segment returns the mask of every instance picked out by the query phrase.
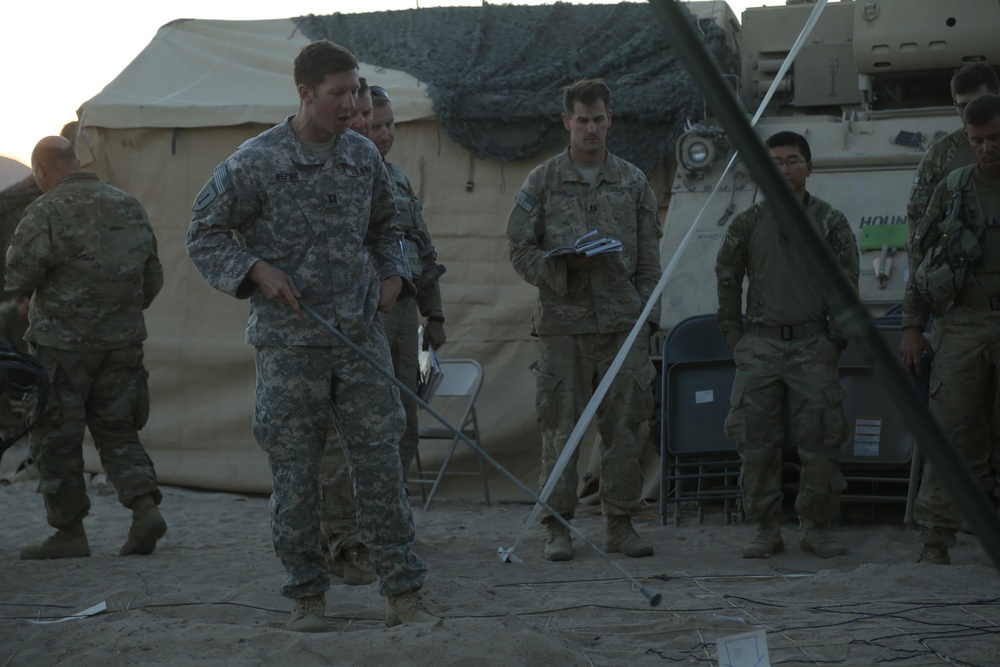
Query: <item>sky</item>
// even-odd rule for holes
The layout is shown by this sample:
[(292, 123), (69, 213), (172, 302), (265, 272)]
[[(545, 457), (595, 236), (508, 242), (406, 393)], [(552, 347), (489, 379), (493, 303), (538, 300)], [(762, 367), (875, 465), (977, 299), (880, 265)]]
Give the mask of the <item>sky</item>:
[[(58, 134), (64, 125), (76, 119), (76, 110), (113, 80), (151, 40), (160, 26), (179, 18), (242, 20), (285, 18), (294, 16), (359, 11), (369, 12), (439, 6), (479, 6), (480, 0), (287, 0), (280, 2), (260, 0), (168, 0), (164, 2), (137, 2), (133, 0), (92, 0), (82, 3), (77, 0), (21, 0), (6, 3), (0, 23), (0, 154), (30, 165), (30, 154), (36, 142), (44, 136)], [(784, 0), (727, 0), (738, 17), (747, 6), (780, 5)], [(543, 0), (506, 0), (514, 4), (549, 4)], [(581, 4), (590, 0), (571, 0)]]

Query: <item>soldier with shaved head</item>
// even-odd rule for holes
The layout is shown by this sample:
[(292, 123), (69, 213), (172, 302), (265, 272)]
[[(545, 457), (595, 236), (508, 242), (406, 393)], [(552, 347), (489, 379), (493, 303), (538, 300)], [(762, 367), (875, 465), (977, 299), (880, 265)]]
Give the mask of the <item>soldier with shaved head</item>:
[(143, 342), (147, 335), (143, 313), (164, 284), (155, 238), (145, 210), (136, 198), (100, 181), (96, 174), (81, 171), (71, 142), (55, 135), (40, 140), (32, 155), (32, 172), (43, 195), (28, 207), (15, 232), (6, 256), (6, 290), (31, 295), (25, 340), (49, 374), (50, 386), (45, 408), (30, 435), (30, 448), (40, 474), (39, 490), (44, 496), (48, 522), (58, 531), (40, 544), (22, 548), (22, 559), (45, 559), (90, 556), (90, 549), (82, 521), (91, 507), (85, 485), (82, 446), (85, 429), (89, 429), (103, 466), (123, 505), (133, 511), (132, 527), (119, 555), (143, 555), (151, 553), (168, 528), (157, 507), (161, 500), (153, 465), (137, 437), (149, 414), (147, 374), (143, 366)]

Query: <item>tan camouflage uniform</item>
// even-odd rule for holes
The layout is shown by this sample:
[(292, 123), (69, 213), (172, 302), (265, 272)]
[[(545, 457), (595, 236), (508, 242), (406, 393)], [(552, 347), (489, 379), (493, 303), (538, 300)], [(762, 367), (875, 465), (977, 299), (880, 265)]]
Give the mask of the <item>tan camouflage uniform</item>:
[[(399, 301), (391, 313), (381, 313), (381, 320), (388, 339), (395, 377), (416, 393), (419, 376), (418, 359), (418, 315), (442, 309), (438, 279), (445, 269), (436, 262), (437, 255), (422, 213), (421, 205), (408, 179), (398, 166), (384, 160), (394, 193), (396, 213), (394, 222), (402, 232), (411, 279), (416, 287), (416, 298)], [(356, 513), (352, 487), (344, 451), (335, 437), (325, 448), (321, 464), (323, 484), (323, 534), (330, 543), (331, 555), (335, 558), (339, 557), (341, 549), (352, 544), (357, 535)], [(398, 444), (404, 480), (416, 453), (419, 439), (418, 406), (414, 399), (400, 392), (407, 423)]]
[[(640, 170), (609, 152), (592, 186), (576, 171), (567, 151), (535, 168), (527, 177), (509, 219), (507, 233), (512, 266), (523, 279), (538, 288), (538, 303), (531, 332), (539, 338), (539, 356), (532, 369), (536, 379), (536, 412), (542, 430), (543, 448), (539, 487), (543, 486), (589, 399), (624, 342), (657, 283), (660, 274), (658, 240), (661, 235), (655, 196)], [(605, 516), (632, 516), (638, 509), (642, 484), (639, 457), (638, 432), (652, 414), (651, 382), (656, 374), (648, 354), (648, 337), (640, 335), (597, 412), (597, 425), (601, 438), (600, 498)], [(547, 250), (569, 244), (591, 230), (622, 241), (622, 252), (605, 254), (593, 269), (577, 271), (568, 268), (565, 257), (543, 258)], [(577, 449), (549, 499), (551, 507), (567, 518), (573, 518), (577, 504)], [(658, 322), (658, 307), (649, 320)]]
[[(959, 217), (979, 235), (983, 255), (971, 272), (975, 279), (968, 278), (956, 301), (938, 317), (939, 329), (930, 380), (930, 410), (943, 426), (952, 446), (974, 471), (985, 465), (991, 474), (985, 479), (995, 479), (1000, 472), (1000, 445), (996, 434), (1000, 433), (1000, 411), (994, 384), (1000, 362), (1000, 181), (985, 178), (976, 168), (973, 175), (979, 203), (986, 218), (982, 219), (975, 205), (975, 212), (969, 212), (970, 196), (958, 198), (964, 205)], [(939, 477), (930, 465), (925, 465), (919, 491), (914, 508), (914, 518), (920, 527), (920, 541), (925, 544), (946, 547), (955, 544), (955, 534), (961, 523), (961, 515)], [(943, 179), (937, 187), (914, 235), (910, 250), (912, 266), (917, 267), (925, 255), (941, 239), (938, 223), (948, 215), (949, 208), (956, 200)], [(902, 326), (924, 328), (932, 308), (916, 290), (915, 271), (911, 272), (904, 299)], [(982, 428), (982, 398), (985, 394), (993, 398), (987, 418), (987, 429)], [(997, 486), (987, 483), (986, 490), (1000, 496)]]
[(30, 325), (25, 336), (35, 356), (49, 372), (50, 386), (45, 410), (30, 434), (30, 448), (40, 474), (39, 491), (44, 494), (49, 524), (60, 529), (87, 515), (90, 505), (85, 486), (82, 447), (85, 428), (89, 429), (103, 466), (123, 505), (130, 508), (135, 500), (149, 494), (157, 505), (161, 500), (152, 463), (139, 441), (137, 431), (145, 424), (149, 408), (142, 344), (147, 335), (142, 310), (148, 306), (163, 285), (163, 271), (156, 252), (156, 240), (144, 209), (136, 198), (101, 182), (94, 173), (81, 172), (67, 176), (27, 208), (7, 251), (6, 288), (13, 292), (33, 292), (29, 310)]
[[(848, 434), (842, 404), (845, 396), (838, 379), (839, 348), (830, 339), (843, 336), (830, 319), (830, 304), (812, 275), (781, 230), (767, 202), (759, 202), (733, 219), (717, 258), (716, 269), (719, 302), (718, 323), (732, 348), (737, 366), (725, 433), (735, 442), (742, 460), (741, 481), (742, 498), (747, 520), (758, 522), (781, 517), (781, 450), (785, 443), (784, 408), (787, 399), (791, 413), (791, 424), (801, 463), (800, 488), (795, 506), (800, 518), (828, 523), (838, 512), (840, 495), (845, 485), (840, 469), (840, 449)], [(855, 238), (845, 217), (824, 201), (807, 194), (806, 208), (855, 290), (859, 280), (859, 257)], [(748, 323), (745, 334), (741, 318), (744, 277), (749, 278), (746, 313)]]
[[(245, 340), (256, 347), (257, 385), (252, 432), (268, 456), (272, 477), (271, 516), (274, 549), (289, 575), (280, 593), (293, 599), (317, 595), (330, 588), (321, 538), (320, 460), (330, 429), (336, 427), (352, 467), (357, 497), (359, 533), (370, 549), (381, 595), (398, 595), (421, 588), (427, 567), (412, 551), (414, 527), (402, 479), (397, 443), (404, 424), (397, 388), (310, 317), (299, 317), (283, 303), (268, 300), (247, 276), (255, 261), (264, 260), (289, 275), (308, 303), (387, 369), (391, 362), (384, 332), (376, 314), (381, 281), (393, 276), (409, 276), (393, 223), (394, 207), (390, 182), (374, 145), (350, 131), (339, 136), (329, 159), (318, 157), (296, 138), (288, 120), (245, 143), (219, 167), (196, 201), (187, 239), (188, 252), (196, 267), (216, 289), (239, 298), (250, 298), (250, 316)], [(412, 286), (404, 279), (404, 289), (412, 293)]]
[[(907, 207), (908, 247), (912, 244), (912, 238), (919, 222), (926, 211), (935, 187), (953, 171), (961, 167), (976, 163), (976, 158), (962, 129), (958, 129), (933, 144), (923, 156), (914, 177), (914, 184)], [(968, 461), (974, 475), (987, 493), (1000, 485), (1000, 481), (993, 471), (996, 466), (991, 464), (990, 447), (982, 447)], [(990, 438), (988, 424), (995, 395), (988, 393), (981, 398), (980, 417), (976, 419), (974, 425), (979, 431), (978, 438), (985, 442)], [(939, 320), (932, 321), (932, 347), (937, 350), (941, 333)], [(919, 263), (912, 262), (916, 255), (909, 253), (911, 276)], [(921, 259), (924, 253), (918, 253)]]

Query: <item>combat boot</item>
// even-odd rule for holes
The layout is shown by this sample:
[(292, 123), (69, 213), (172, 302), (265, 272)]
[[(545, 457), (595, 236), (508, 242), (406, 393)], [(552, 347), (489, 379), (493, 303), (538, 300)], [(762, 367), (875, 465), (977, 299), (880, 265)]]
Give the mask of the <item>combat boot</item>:
[(573, 559), (573, 552), (571, 534), (569, 529), (556, 519), (548, 516), (543, 522), (547, 528), (548, 537), (546, 545), (543, 552), (543, 556), (546, 560), (555, 561), (567, 561)]
[(923, 548), (917, 562), (924, 564), (950, 565), (950, 556), (947, 547), (939, 544), (924, 544)]
[(845, 555), (847, 551), (843, 544), (830, 535), (826, 522), (816, 521), (804, 519), (803, 533), (800, 542), (800, 550), (813, 554), (821, 558), (826, 559)]
[(288, 630), (298, 632), (321, 632), (327, 629), (326, 623), (324, 619), (325, 609), (325, 594), (319, 594), (295, 599), (295, 605), (286, 626)]
[(166, 533), (167, 525), (150, 494), (140, 497), (133, 502), (132, 507), (133, 516), (131, 526), (126, 540), (119, 552), (119, 556), (138, 555), (147, 555), (153, 552), (159, 539)]
[(390, 628), (402, 624), (437, 623), (442, 619), (431, 614), (426, 609), (421, 594), (418, 589), (395, 596), (389, 596), (387, 600), (386, 627)]
[(330, 562), (330, 573), (342, 579), (345, 585), (367, 585), (378, 580), (371, 562), (370, 552), (364, 544), (356, 541), (352, 541), (343, 545), (338, 559)]
[(742, 558), (753, 559), (762, 559), (780, 553), (785, 549), (780, 533), (780, 518), (770, 518), (759, 521), (757, 528), (757, 532), (754, 538), (744, 546), (741, 554)]
[(23, 547), (20, 551), (21, 559), (49, 559), (87, 557), (91, 554), (81, 518), (66, 526), (58, 529), (55, 534), (47, 538), (40, 544)]
[(654, 551), (652, 546), (642, 541), (632, 526), (630, 517), (625, 515), (611, 515), (606, 517), (606, 531), (605, 548), (608, 553), (619, 552), (626, 556), (634, 558), (653, 556)]

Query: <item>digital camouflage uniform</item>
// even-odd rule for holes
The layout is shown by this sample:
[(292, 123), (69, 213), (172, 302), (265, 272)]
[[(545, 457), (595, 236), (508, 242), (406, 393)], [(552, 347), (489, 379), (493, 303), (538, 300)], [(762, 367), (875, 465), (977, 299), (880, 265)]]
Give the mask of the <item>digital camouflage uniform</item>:
[[(393, 190), (396, 212), (394, 223), (402, 232), (411, 279), (416, 288), (416, 298), (399, 301), (391, 313), (380, 313), (381, 320), (388, 339), (395, 377), (416, 393), (419, 377), (418, 354), (420, 343), (418, 339), (419, 315), (442, 309), (438, 279), (445, 269), (436, 262), (437, 256), (417, 198), (408, 179), (398, 166), (384, 160)], [(337, 559), (342, 548), (351, 545), (357, 533), (355, 504), (344, 451), (335, 438), (325, 449), (322, 462), (323, 496), (323, 534), (329, 542), (332, 556)], [(404, 480), (415, 455), (419, 441), (418, 407), (415, 399), (400, 393), (406, 419), (403, 435), (398, 442)]]
[(137, 432), (145, 424), (149, 408), (142, 342), (147, 337), (143, 313), (163, 285), (163, 271), (156, 252), (156, 240), (144, 209), (136, 198), (101, 182), (94, 173), (80, 172), (65, 177), (27, 208), (7, 251), (6, 283), (8, 291), (33, 293), (29, 308), (29, 327), (25, 335), (32, 352), (49, 372), (50, 385), (46, 407), (30, 434), (30, 447), (40, 475), (39, 491), (44, 494), (49, 524), (59, 529), (85, 517), (91, 505), (85, 489), (82, 444), (85, 428), (89, 430), (103, 466), (123, 505), (130, 508), (136, 499), (149, 495), (157, 505), (163, 497), (157, 487), (153, 464), (140, 443)]
[[(916, 267), (942, 237), (938, 225), (955, 205), (960, 205), (959, 218), (979, 239), (982, 256), (974, 265), (954, 303), (949, 305), (935, 304), (934, 309), (944, 311), (938, 316), (939, 330), (930, 379), (930, 410), (942, 425), (952, 447), (974, 470), (986, 466), (992, 473), (986, 479), (995, 479), (1000, 470), (1000, 447), (997, 436), (1000, 431), (1000, 408), (997, 404), (994, 383), (1000, 359), (1000, 180), (989, 179), (974, 168), (966, 186), (949, 192), (947, 179), (940, 182), (914, 235), (910, 249), (912, 266)], [(920, 542), (945, 548), (955, 543), (955, 533), (961, 523), (961, 515), (933, 467), (925, 465), (919, 491), (914, 508), (914, 518), (920, 527)], [(904, 298), (903, 327), (925, 327), (932, 307), (918, 292), (915, 271), (911, 271)], [(982, 428), (982, 398), (985, 394), (993, 398), (987, 417), (987, 429)], [(986, 490), (996, 496), (1000, 490), (988, 483)]]
[[(518, 275), (538, 289), (538, 303), (531, 327), (539, 342), (538, 361), (531, 366), (536, 380), (536, 410), (543, 442), (540, 488), (544, 485), (590, 397), (618, 353), (660, 277), (657, 202), (644, 174), (631, 164), (609, 153), (592, 186), (575, 170), (568, 150), (535, 168), (527, 178), (510, 215), (507, 232), (511, 262)], [(639, 336), (596, 414), (601, 441), (600, 497), (604, 516), (632, 516), (639, 506), (642, 485), (638, 441), (640, 427), (652, 416), (651, 383), (656, 373), (649, 357), (647, 337)], [(622, 251), (605, 254), (593, 269), (569, 270), (565, 257), (544, 258), (546, 250), (573, 243), (591, 229), (622, 242)], [(566, 518), (573, 518), (577, 505), (577, 449), (547, 502)], [(649, 319), (658, 322), (658, 307)]]
[[(921, 160), (914, 178), (914, 184), (907, 207), (908, 247), (912, 245), (913, 234), (927, 209), (935, 187), (951, 173), (958, 168), (976, 163), (976, 159), (963, 129), (959, 129), (931, 145)], [(1000, 480), (995, 475), (990, 460), (989, 448), (984, 447), (968, 461), (974, 475), (988, 493), (1000, 484)], [(980, 401), (980, 416), (973, 425), (979, 432), (978, 438), (985, 442), (990, 436), (988, 423), (995, 398), (992, 392), (987, 392)], [(932, 348), (938, 349), (940, 335), (940, 322), (935, 319), (932, 324)], [(919, 262), (913, 262), (915, 256), (912, 252), (908, 255), (910, 263), (910, 275), (914, 273)], [(924, 254), (917, 252), (921, 259)]]
[[(830, 340), (841, 335), (830, 319), (830, 304), (813, 276), (781, 229), (767, 202), (758, 202), (732, 220), (716, 261), (720, 327), (732, 348), (737, 367), (731, 398), (731, 409), (725, 425), (726, 433), (736, 444), (742, 460), (741, 488), (746, 519), (758, 522), (781, 517), (781, 450), (785, 443), (784, 419), (786, 399), (790, 407), (791, 424), (801, 463), (800, 488), (795, 507), (800, 518), (827, 523), (838, 513), (840, 496), (845, 484), (840, 471), (840, 449), (848, 434), (842, 404), (845, 396), (838, 379), (839, 348)], [(807, 194), (806, 209), (855, 290), (859, 280), (859, 257), (855, 238), (844, 215), (822, 200)], [(746, 310), (747, 326), (746, 333), (741, 319), (744, 277), (749, 277)]]
[[(10, 342), (16, 349), (22, 352), (28, 352), (28, 347), (24, 337), (28, 324), (27, 319), (21, 315), (14, 300), (0, 304), (0, 339)], [(15, 405), (22, 402), (20, 396), (12, 396), (9, 392), (0, 396), (0, 438), (6, 438), (23, 430), (24, 425), (18, 414), (21, 410), (15, 410)]]
[[(212, 286), (231, 296), (251, 299), (246, 341), (256, 347), (257, 374), (253, 434), (267, 455), (272, 475), (271, 517), (273, 546), (288, 575), (281, 594), (293, 599), (319, 595), (330, 587), (321, 539), (320, 461), (330, 428), (336, 428), (351, 465), (357, 499), (359, 532), (370, 551), (381, 595), (398, 595), (421, 588), (426, 567), (411, 549), (415, 533), (401, 474), (397, 444), (404, 423), (397, 388), (310, 317), (299, 317), (281, 301), (269, 301), (247, 276), (253, 264), (262, 259), (289, 275), (307, 303), (386, 368), (391, 364), (386, 338), (376, 313), (382, 279), (409, 275), (393, 223), (394, 207), (390, 183), (377, 150), (369, 141), (349, 131), (338, 136), (329, 159), (318, 156), (297, 139), (289, 120), (246, 142), (220, 166), (194, 203), (195, 215), (188, 232), (187, 247), (191, 260)], [(404, 289), (413, 290), (404, 278)]]

